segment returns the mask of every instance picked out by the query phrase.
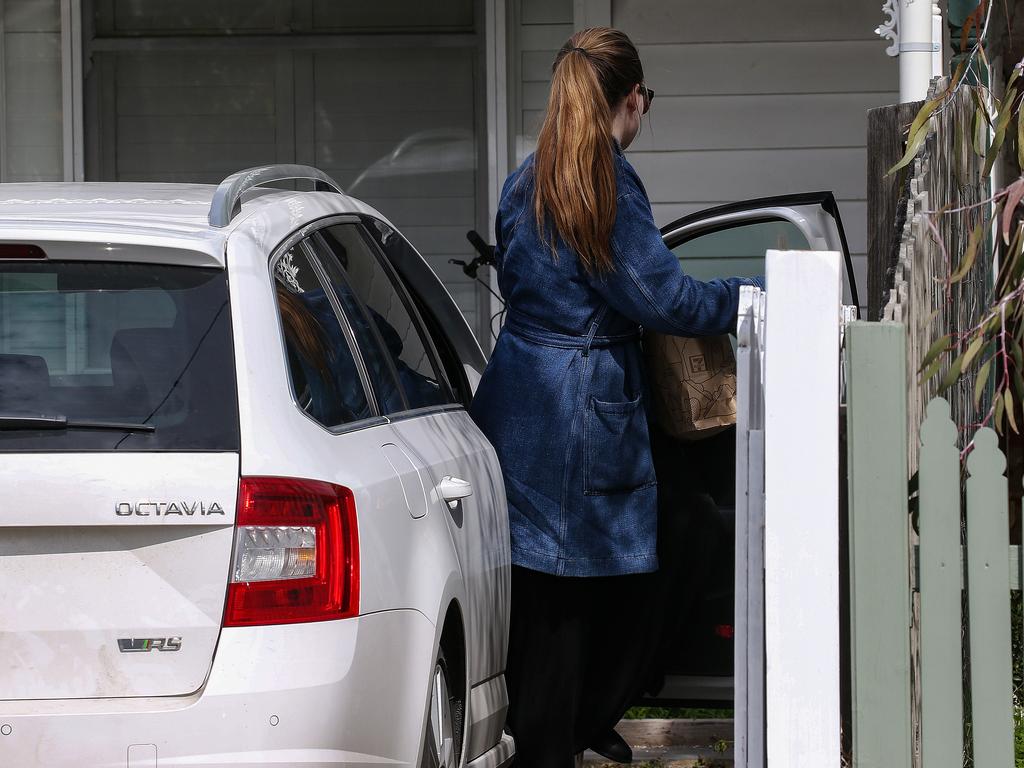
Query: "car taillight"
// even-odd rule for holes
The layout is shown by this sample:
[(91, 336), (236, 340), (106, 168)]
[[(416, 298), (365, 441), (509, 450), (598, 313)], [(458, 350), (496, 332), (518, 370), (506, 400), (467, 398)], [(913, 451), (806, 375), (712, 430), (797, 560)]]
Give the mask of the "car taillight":
[(248, 626), (318, 621), (344, 618), (358, 614), (359, 571), (357, 526), (353, 493), (345, 487), (320, 481), (275, 477), (242, 477), (240, 483), (236, 523), (235, 549), (223, 626)]

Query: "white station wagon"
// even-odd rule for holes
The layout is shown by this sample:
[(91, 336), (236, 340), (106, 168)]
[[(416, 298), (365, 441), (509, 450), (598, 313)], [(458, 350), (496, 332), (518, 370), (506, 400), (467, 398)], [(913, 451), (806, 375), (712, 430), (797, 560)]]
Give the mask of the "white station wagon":
[[(342, 193), (320, 170), (299, 166), (270, 166), (237, 173), (219, 186), (142, 184), (7, 184), (0, 187), (0, 766), (364, 766), (397, 765), (494, 767), (510, 763), (514, 746), (503, 730), (507, 700), (504, 678), (510, 562), (505, 496), (495, 453), (464, 410), (485, 358), (455, 304), (422, 258), (379, 213)], [(263, 186), (290, 179), (310, 179), (323, 191), (293, 192)]]

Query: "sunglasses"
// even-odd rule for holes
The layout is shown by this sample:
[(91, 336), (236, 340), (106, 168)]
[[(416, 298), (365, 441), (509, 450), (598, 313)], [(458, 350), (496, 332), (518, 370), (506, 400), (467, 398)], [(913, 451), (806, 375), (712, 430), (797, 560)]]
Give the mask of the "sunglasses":
[(642, 114), (647, 114), (653, 101), (655, 95), (655, 91), (641, 84), (639, 87), (644, 99), (644, 104)]

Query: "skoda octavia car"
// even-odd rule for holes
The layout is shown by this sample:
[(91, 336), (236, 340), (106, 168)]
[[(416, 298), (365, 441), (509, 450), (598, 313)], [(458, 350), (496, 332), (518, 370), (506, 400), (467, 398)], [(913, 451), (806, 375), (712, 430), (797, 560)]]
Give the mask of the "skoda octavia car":
[[(241, 172), (214, 186), (119, 184), (3, 185), (0, 189), (0, 766), (33, 766), (501, 766), (510, 763), (514, 746), (503, 730), (507, 698), (504, 680), (510, 561), (504, 489), (494, 452), (464, 410), (485, 360), (467, 324), (427, 264), (385, 218), (343, 193), (321, 171), (299, 166), (272, 166)], [(313, 180), (317, 192), (274, 190), (266, 184), (299, 178)]]

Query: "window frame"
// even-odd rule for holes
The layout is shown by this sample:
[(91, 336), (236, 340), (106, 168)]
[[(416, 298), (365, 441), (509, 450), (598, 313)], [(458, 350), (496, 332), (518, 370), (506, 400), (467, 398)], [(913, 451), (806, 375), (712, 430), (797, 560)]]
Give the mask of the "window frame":
[[(288, 384), (288, 396), (297, 411), (305, 418), (323, 430), (333, 435), (339, 435), (387, 423), (388, 419), (381, 415), (375, 392), (370, 383), (365, 363), (346, 315), (339, 311), (340, 305), (314, 249), (309, 247), (306, 241), (316, 232), (307, 225), (289, 236), (275, 247), (268, 258), (268, 275), (278, 330), (279, 345)], [(334, 426), (325, 425), (303, 409), (297, 400), (295, 383), (292, 378), (290, 367), (287, 363), (288, 352), (282, 316), (275, 289), (277, 279), (275, 273), (276, 265), (286, 253), (297, 247), (302, 249), (326, 295), (344, 336), (357, 370), (366, 400), (372, 415), (363, 419)]]
[[(426, 325), (404, 282), (383, 251), (373, 239), (362, 220), (357, 216), (339, 216), (319, 220), (309, 234), (311, 238), (315, 234), (323, 238), (320, 230), (341, 225), (353, 225), (382, 269), (407, 312), (442, 387), (447, 403), (412, 408), (381, 416), (390, 422), (394, 422), (438, 412), (466, 409), (448, 378), (447, 371), (441, 363), (432, 335), (426, 329)], [(352, 294), (364, 314), (368, 310), (360, 296)], [(374, 327), (374, 335), (378, 343), (384, 345), (379, 333)], [(323, 247), (330, 249), (325, 241)], [(408, 403), (403, 390), (403, 399)], [(330, 293), (334, 295), (333, 286)], [(339, 301), (335, 310), (341, 305)]]
[[(374, 227), (386, 226), (394, 235), (402, 240), (429, 271), (429, 266), (408, 239), (388, 221), (363, 214), (360, 219), (368, 236), (395, 273), (419, 312), (440, 359), (442, 353), (435, 335), (440, 336), (446, 351), (453, 359), (457, 368), (457, 381), (452, 381), (446, 366), (442, 365), (458, 402), (468, 409), (473, 397), (474, 390), (466, 373), (466, 366), (474, 367), (481, 376), (486, 364), (486, 359), (473, 332), (445, 286), (430, 270), (436, 284), (444, 295), (438, 298), (442, 301), (446, 300), (458, 313), (471, 340), (472, 349), (467, 351), (465, 339), (458, 341), (445, 330), (445, 326), (439, 315), (431, 308), (430, 302), (403, 272), (393, 256), (385, 250), (373, 231)], [(460, 353), (460, 349), (472, 357), (479, 356), (474, 360), (468, 360)]]
[[(397, 413), (402, 413), (409, 410), (406, 394), (401, 384), (397, 369), (390, 355), (386, 351), (386, 345), (376, 324), (372, 319), (365, 304), (352, 288), (348, 274), (339, 263), (340, 274), (351, 293), (352, 299), (362, 317), (377, 348), (377, 352), (385, 362), (386, 367), (400, 396), (403, 406)], [(331, 287), (331, 293), (337, 300), (339, 309), (345, 316), (346, 320), (351, 328), (351, 321), (336, 291), (321, 257), (317, 252), (318, 267), (323, 271), (328, 283)], [(306, 242), (313, 241), (320, 248), (330, 253), (330, 248), (322, 234), (322, 227), (311, 234)], [(378, 411), (382, 417), (388, 418), (389, 414), (384, 414), (380, 398), (375, 397), (378, 405)], [(353, 337), (358, 347), (359, 343), (353, 328)], [(363, 350), (360, 346), (360, 355), (363, 356)], [(369, 381), (371, 387), (374, 382)]]
[(661, 227), (660, 231), (667, 248), (673, 249), (684, 242), (705, 234), (710, 234), (739, 225), (759, 223), (769, 220), (782, 220), (790, 222), (803, 232), (813, 250), (833, 250), (842, 255), (845, 268), (843, 279), (844, 301), (847, 294), (854, 307), (859, 307), (860, 300), (857, 279), (838, 204), (833, 193), (828, 190), (781, 195), (737, 201), (694, 212)]

